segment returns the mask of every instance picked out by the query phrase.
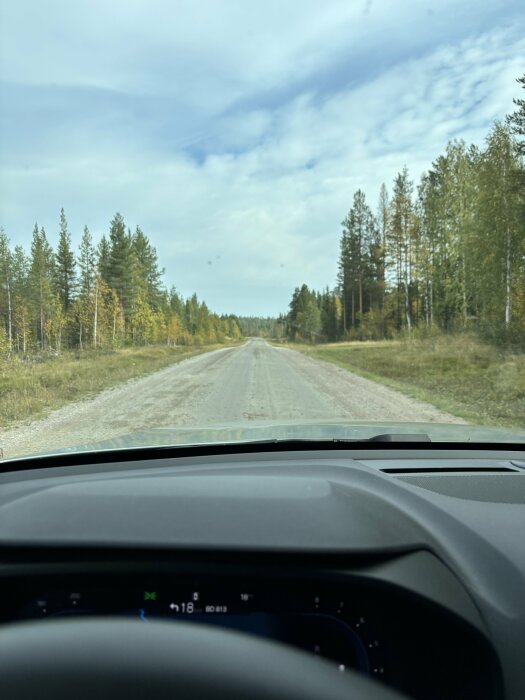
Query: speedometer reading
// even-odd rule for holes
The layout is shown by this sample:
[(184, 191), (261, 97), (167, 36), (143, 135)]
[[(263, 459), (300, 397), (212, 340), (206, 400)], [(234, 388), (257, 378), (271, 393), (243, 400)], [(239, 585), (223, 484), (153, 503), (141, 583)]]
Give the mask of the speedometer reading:
[(212, 586), (206, 582), (145, 581), (143, 587), (122, 585), (68, 588), (40, 593), (19, 612), (18, 619), (79, 615), (130, 616), (142, 621), (158, 618), (187, 621), (232, 629), (294, 646), (335, 663), (341, 672), (353, 670), (376, 677), (386, 677), (387, 670), (382, 645), (374, 624), (370, 602), (364, 606), (350, 594), (342, 594), (340, 586), (327, 586), (317, 592), (301, 584), (279, 584), (273, 581), (253, 583), (225, 582)]

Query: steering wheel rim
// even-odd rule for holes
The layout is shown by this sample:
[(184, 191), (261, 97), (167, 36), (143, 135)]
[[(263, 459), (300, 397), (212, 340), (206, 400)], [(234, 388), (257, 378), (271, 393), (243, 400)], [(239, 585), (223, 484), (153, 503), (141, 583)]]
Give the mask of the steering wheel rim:
[(403, 697), (392, 690), (354, 672), (341, 673), (334, 665), (301, 651), (234, 631), (186, 622), (141, 621), (103, 618), (74, 618), (7, 625), (0, 630), (0, 697), (16, 700), (32, 700), (36, 697), (46, 700), (121, 700), (211, 700), (246, 698), (253, 700), (399, 700)]

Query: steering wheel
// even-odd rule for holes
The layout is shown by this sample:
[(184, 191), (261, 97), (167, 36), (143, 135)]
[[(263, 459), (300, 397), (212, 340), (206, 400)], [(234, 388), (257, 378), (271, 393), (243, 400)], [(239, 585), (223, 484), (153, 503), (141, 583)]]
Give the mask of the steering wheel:
[(402, 695), (354, 672), (340, 672), (334, 665), (301, 651), (236, 632), (188, 623), (90, 618), (74, 618), (7, 625), (0, 630), (0, 697), (9, 700), (154, 700), (348, 700), (401, 700)]

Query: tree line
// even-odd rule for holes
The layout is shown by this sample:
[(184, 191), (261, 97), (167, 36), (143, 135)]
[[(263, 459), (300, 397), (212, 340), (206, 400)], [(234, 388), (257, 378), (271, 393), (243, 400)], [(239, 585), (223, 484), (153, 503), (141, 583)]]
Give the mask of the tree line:
[(237, 317), (214, 314), (195, 294), (185, 300), (173, 287), (167, 291), (161, 282), (164, 270), (160, 268), (156, 249), (138, 225), (133, 232), (127, 227), (121, 214), (117, 212), (111, 221), (108, 234), (104, 234), (97, 244), (85, 225), (78, 251), (74, 252), (65, 212), (61, 209), (57, 250), (50, 245), (45, 229), (35, 224), (29, 252), (19, 245), (11, 247), (6, 233), (0, 228), (0, 353), (6, 355), (26, 355), (37, 352), (60, 352), (64, 349), (110, 349), (124, 346), (154, 343), (195, 345), (222, 342), (227, 338), (240, 338), (241, 334)]
[[(350, 210), (342, 222), (337, 279), (334, 288), (318, 292), (304, 285), (295, 289), (288, 314), (281, 318), (287, 338), (304, 340), (383, 339), (399, 334), (426, 333), (436, 329), (446, 332), (474, 331), (493, 342), (525, 346), (525, 140), (525, 100), (515, 99), (516, 110), (503, 123), (495, 122), (482, 148), (457, 140), (452, 141), (415, 186), (406, 167), (395, 177), (390, 193), (385, 184), (381, 186), (375, 211), (369, 205), (362, 190), (355, 192)], [(525, 75), (517, 81), (525, 89)]]
[(242, 316), (238, 316), (237, 318), (241, 332), (243, 337), (252, 337), (275, 338), (278, 332), (276, 328), (276, 319), (272, 317)]

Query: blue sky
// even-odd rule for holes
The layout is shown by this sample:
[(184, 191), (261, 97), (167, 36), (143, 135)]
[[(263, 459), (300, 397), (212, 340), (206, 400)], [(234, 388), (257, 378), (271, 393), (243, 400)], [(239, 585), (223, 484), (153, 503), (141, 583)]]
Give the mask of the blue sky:
[(167, 284), (174, 284), (185, 296), (195, 291), (216, 311), (269, 316), (286, 310), (293, 288), (303, 282), (318, 288), (334, 284), (341, 222), (359, 186), (375, 210), (379, 185), (390, 182), (406, 163), (415, 181), (454, 137), (481, 144), (492, 122), (512, 110), (512, 98), (519, 94), (515, 78), (525, 73), (525, 7), (522, 0), (449, 0), (408, 2), (404, 0), (298, 0), (190, 1), (128, 0), (10, 1), (0, 5), (0, 222), (13, 242), (28, 246), (35, 220), (56, 240), (60, 207), (64, 206), (76, 246), (86, 223), (97, 240), (117, 210), (133, 228), (138, 222), (157, 248)]

